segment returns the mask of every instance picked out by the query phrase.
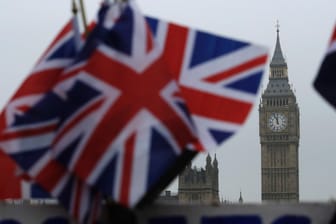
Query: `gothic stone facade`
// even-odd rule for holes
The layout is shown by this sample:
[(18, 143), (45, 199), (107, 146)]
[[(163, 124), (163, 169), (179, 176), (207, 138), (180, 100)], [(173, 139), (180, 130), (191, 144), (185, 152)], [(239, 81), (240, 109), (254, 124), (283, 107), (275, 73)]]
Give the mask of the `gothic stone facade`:
[(214, 159), (212, 163), (211, 158), (208, 154), (206, 161), (206, 165), (205, 169), (201, 168), (202, 169), (193, 168), (189, 164), (186, 168), (179, 176), (178, 183), (178, 199), (179, 203), (190, 204), (219, 204), (218, 175), (218, 163), (216, 157)]
[(282, 54), (279, 37), (279, 30), (277, 30), (277, 37), (275, 51), (270, 64), (270, 72), (269, 81), (267, 87), (263, 93), (259, 107), (259, 124), (261, 151), (261, 157), (262, 201), (276, 201), (299, 202), (299, 138), (300, 134), (299, 117), (299, 108), (296, 101), (296, 97), (288, 82), (287, 64)]

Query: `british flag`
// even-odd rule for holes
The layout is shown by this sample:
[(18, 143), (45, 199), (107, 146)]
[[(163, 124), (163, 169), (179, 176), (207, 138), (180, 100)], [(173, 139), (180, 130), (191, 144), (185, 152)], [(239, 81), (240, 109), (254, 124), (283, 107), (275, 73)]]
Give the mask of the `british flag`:
[[(82, 45), (82, 43), (75, 15), (62, 29), (50, 45), (34, 67), (32, 71), (11, 99), (0, 116), (0, 128), (2, 132), (1, 139), (1, 147), (3, 151), (0, 158), (7, 171), (7, 175), (1, 175), (0, 181), (7, 184), (2, 185), (0, 196), (3, 198), (13, 198), (17, 199), (28, 198), (37, 198), (56, 197), (65, 206), (76, 219), (82, 222), (94, 219), (96, 219), (99, 211), (97, 204), (101, 202), (100, 194), (95, 191), (70, 173), (61, 165), (55, 162), (49, 150), (57, 127), (58, 114), (39, 110), (40, 101), (48, 97), (48, 92), (51, 91), (62, 72), (73, 65), (76, 57)], [(55, 175), (62, 178), (63, 185), (55, 181)], [(48, 167), (53, 167), (51, 174)], [(46, 181), (40, 181), (45, 178), (49, 180)], [(9, 158), (9, 154), (14, 161)], [(48, 179), (48, 174), (52, 176)], [(34, 147), (30, 147), (33, 143)]]
[(0, 170), (5, 171), (1, 173), (0, 180), (0, 200), (9, 199), (19, 200), (24, 199), (38, 198), (39, 199), (50, 198), (49, 194), (37, 184), (24, 178), (17, 165), (9, 156), (4, 153), (0, 151)]
[[(45, 93), (45, 92), (50, 90), (58, 76), (62, 72), (64, 68), (71, 64), (72, 61), (78, 50), (75, 44), (73, 25), (76, 25), (76, 20), (72, 18), (59, 33), (38, 61), (31, 72), (9, 101), (0, 115), (0, 130), (4, 130), (12, 124), (18, 116), (22, 115), (37, 102)], [(8, 186), (8, 188), (1, 190), (1, 198), (14, 198), (18, 199), (25, 198), (45, 197), (47, 194), (31, 181), (28, 180), (22, 177), (22, 173), (14, 161), (9, 158), (8, 159), (6, 154), (1, 154), (1, 164), (8, 173), (0, 175), (0, 182), (5, 183), (1, 186)]]
[[(201, 151), (219, 145), (241, 126), (253, 104), (267, 57), (264, 48), (152, 19), (145, 20), (133, 2), (122, 3), (122, 13), (118, 20), (111, 19), (111, 14), (115, 13), (115, 8), (107, 7), (102, 8), (97, 26), (92, 31), (76, 61), (80, 62), (63, 72), (58, 78), (52, 90), (48, 92), (31, 108), (15, 118), (9, 127), (2, 133), (0, 145), (18, 162), (23, 169), (48, 191), (62, 199), (68, 198), (73, 187), (83, 184), (89, 189), (96, 189), (120, 204), (132, 207), (137, 205), (162, 179), (174, 166), (186, 149)], [(67, 204), (69, 210), (76, 210), (78, 203)], [(74, 175), (82, 180), (76, 185), (73, 181)]]
[[(24, 170), (53, 195), (61, 199), (69, 195), (67, 186), (71, 185), (71, 172), (77, 175), (89, 185), (97, 189), (123, 205), (133, 206), (160, 180), (162, 175), (173, 166), (174, 162), (184, 149), (199, 146), (189, 115), (176, 83), (165, 67), (161, 46), (154, 43), (145, 19), (139, 13), (132, 0), (125, 8), (123, 13), (116, 23), (109, 21), (109, 10), (100, 13), (102, 19), (92, 32), (78, 58), (82, 60), (88, 58), (81, 66), (73, 66), (60, 76), (54, 88), (21, 116), (17, 116), (12, 124), (2, 135), (1, 145), (21, 166)], [(37, 127), (38, 131), (30, 132), (29, 127)], [(47, 130), (53, 130), (57, 126), (55, 135)], [(52, 137), (52, 150), (48, 149)], [(70, 173), (64, 172), (65, 166)]]
[(320, 67), (317, 75), (313, 83), (314, 87), (325, 100), (335, 108), (336, 108), (336, 94), (335, 90), (336, 84), (336, 74), (335, 76), (336, 70), (335, 62), (336, 60), (336, 26), (335, 26), (329, 42), (329, 45), (326, 53)]
[(164, 46), (164, 56), (170, 70), (175, 77), (177, 81), (197, 129), (199, 138), (205, 150), (214, 150), (236, 132), (242, 126), (254, 104), (267, 59), (268, 55), (267, 49), (261, 46), (212, 34), (202, 31), (167, 22), (153, 18), (147, 17), (147, 20), (157, 41)]
[[(136, 205), (151, 187), (158, 182), (163, 174), (172, 167), (176, 159), (186, 147), (197, 147), (198, 143), (191, 121), (178, 87), (172, 76), (168, 74), (163, 61), (162, 47), (154, 42), (150, 31), (145, 20), (136, 8), (134, 2), (130, 1), (129, 5), (125, 6), (123, 13), (116, 23), (111, 27), (108, 20), (99, 23), (91, 35), (97, 35), (97, 39), (91, 38), (93, 44), (100, 43), (87, 62), (84, 68), (79, 71), (73, 70), (64, 75), (54, 90), (54, 97), (61, 104), (57, 107), (63, 108), (62, 117), (53, 145), (54, 157), (88, 183), (121, 204), (132, 207)], [(90, 45), (90, 37), (86, 44)]]

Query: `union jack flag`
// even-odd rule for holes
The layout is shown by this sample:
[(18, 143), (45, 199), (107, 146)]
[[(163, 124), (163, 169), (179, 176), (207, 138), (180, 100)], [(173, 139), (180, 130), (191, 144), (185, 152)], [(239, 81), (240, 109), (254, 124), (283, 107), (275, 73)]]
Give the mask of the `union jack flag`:
[(318, 73), (315, 79), (313, 84), (315, 88), (325, 100), (335, 108), (336, 108), (336, 93), (335, 89), (336, 85), (336, 65), (335, 67), (336, 61), (336, 27), (334, 27), (333, 33), (332, 33), (327, 51), (325, 56), (322, 62)]
[[(203, 151), (203, 144), (207, 149), (218, 145), (235, 132), (245, 119), (253, 103), (261, 78), (263, 66), (267, 59), (265, 49), (250, 44), (223, 38), (150, 18), (146, 21), (137, 9), (133, 1), (123, 4), (123, 12), (116, 22), (111, 16), (116, 8), (106, 7), (102, 8), (97, 26), (93, 29), (82, 50), (76, 58), (76, 64), (62, 73), (51, 91), (47, 92), (35, 105), (20, 116), (16, 116), (10, 127), (2, 135), (0, 144), (34, 180), (54, 195), (61, 199), (68, 198), (74, 185), (73, 174), (80, 178), (78, 185), (98, 190), (118, 203), (131, 207), (135, 206), (169, 173), (181, 156), (188, 150)], [(68, 208), (76, 208), (79, 203), (71, 203)], [(202, 144), (197, 140), (200, 135)], [(30, 138), (26, 138), (28, 132)]]
[[(103, 21), (99, 21), (77, 58), (82, 66), (73, 66), (59, 76), (58, 82), (52, 91), (45, 93), (43, 97), (21, 116), (17, 116), (12, 124), (1, 136), (1, 146), (19, 163), (22, 168), (42, 186), (62, 201), (63, 197), (69, 198), (69, 191), (73, 172), (89, 185), (99, 190), (121, 204), (131, 206), (137, 204), (147, 191), (157, 184), (163, 174), (172, 167), (174, 162), (186, 147), (193, 148), (193, 143), (197, 148), (198, 142), (188, 113), (173, 77), (168, 74), (162, 59), (162, 48), (155, 44), (145, 20), (138, 11), (134, 9), (135, 5), (131, 1), (116, 23), (104, 19), (109, 17), (109, 10), (103, 8), (100, 14)], [(69, 174), (60, 163), (70, 170)], [(48, 150), (52, 139), (52, 150)], [(28, 129), (34, 126), (33, 132)]]
[[(55, 158), (88, 183), (121, 204), (132, 207), (136, 205), (146, 193), (150, 189), (160, 180), (161, 176), (171, 168), (177, 158), (187, 146), (191, 148), (197, 147), (198, 143), (191, 121), (178, 87), (172, 76), (168, 74), (163, 61), (162, 47), (154, 42), (150, 31), (145, 20), (136, 7), (132, 0), (125, 7), (122, 14), (112, 28), (108, 17), (103, 17), (94, 30), (85, 45), (100, 43), (84, 66), (80, 71), (72, 70), (64, 75), (53, 91), (53, 98), (60, 104), (56, 107), (63, 108), (60, 125), (53, 143)], [(105, 15), (110, 15), (108, 10)]]
[[(69, 65), (72, 61), (77, 52), (76, 46), (74, 44), (74, 33), (72, 28), (75, 23), (75, 19), (70, 20), (52, 42), (45, 52), (38, 61), (31, 72), (24, 81), (12, 97), (0, 115), (0, 130), (4, 130), (14, 122), (16, 118), (28, 110), (44, 95), (46, 91), (49, 91), (63, 69)], [(0, 182), (6, 182), (7, 184), (1, 186), (9, 186), (7, 191), (3, 189), (1, 198), (30, 198), (41, 197), (43, 194), (38, 186), (31, 181), (29, 181), (21, 176), (21, 171), (11, 159), (7, 158), (5, 154), (2, 154), (1, 159), (2, 166), (5, 166), (7, 173), (0, 176)], [(35, 194), (40, 191), (41, 191), (41, 194)], [(13, 194), (10, 193), (12, 190)]]
[[(81, 38), (78, 30), (76, 17), (73, 17), (64, 27), (47, 49), (26, 79), (11, 99), (0, 116), (0, 130), (2, 130), (1, 143), (1, 148), (16, 161), (20, 168), (5, 154), (1, 154), (2, 166), (6, 166), (7, 174), (1, 176), (0, 181), (9, 183), (3, 186), (0, 196), (3, 198), (37, 198), (56, 197), (70, 212), (76, 219), (82, 222), (96, 219), (99, 212), (99, 208), (96, 204), (101, 201), (101, 196), (84, 183), (70, 173), (61, 165), (54, 161), (49, 150), (57, 127), (57, 113), (45, 113), (45, 111), (39, 111), (41, 101), (48, 96), (48, 92), (51, 91), (62, 72), (73, 64), (82, 44)], [(55, 180), (55, 173), (62, 177), (63, 185), (51, 180)], [(48, 173), (48, 168), (53, 167), (52, 174)], [(40, 180), (47, 177), (47, 181)], [(48, 175), (53, 175), (49, 179)], [(54, 190), (57, 184), (57, 190)]]
[(267, 49), (261, 46), (215, 35), (153, 18), (147, 17), (147, 20), (157, 41), (164, 46), (164, 57), (172, 74), (175, 76), (198, 132), (198, 136), (205, 150), (210, 150), (215, 149), (230, 137), (242, 126), (254, 104), (268, 55)]
[(0, 151), (0, 170), (5, 171), (1, 173), (0, 180), (0, 200), (8, 199), (12, 199), (16, 200), (36, 198), (41, 199), (46, 198), (50, 198), (49, 194), (37, 184), (31, 181), (26, 180), (22, 175), (19, 170), (16, 164), (9, 156), (4, 153)]

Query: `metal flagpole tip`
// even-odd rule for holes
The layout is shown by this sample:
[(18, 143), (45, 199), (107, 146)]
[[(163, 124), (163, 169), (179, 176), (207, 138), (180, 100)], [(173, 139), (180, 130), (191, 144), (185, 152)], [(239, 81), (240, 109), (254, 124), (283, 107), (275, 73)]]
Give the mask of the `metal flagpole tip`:
[(78, 10), (77, 4), (76, 4), (75, 0), (72, 0), (72, 11), (74, 15), (77, 14)]

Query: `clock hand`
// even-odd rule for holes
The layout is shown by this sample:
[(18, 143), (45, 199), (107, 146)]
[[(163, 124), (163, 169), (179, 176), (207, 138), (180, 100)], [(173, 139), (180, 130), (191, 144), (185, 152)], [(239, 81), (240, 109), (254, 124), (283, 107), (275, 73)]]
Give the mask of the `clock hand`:
[(279, 125), (278, 116), (278, 114), (275, 114), (276, 124)]

